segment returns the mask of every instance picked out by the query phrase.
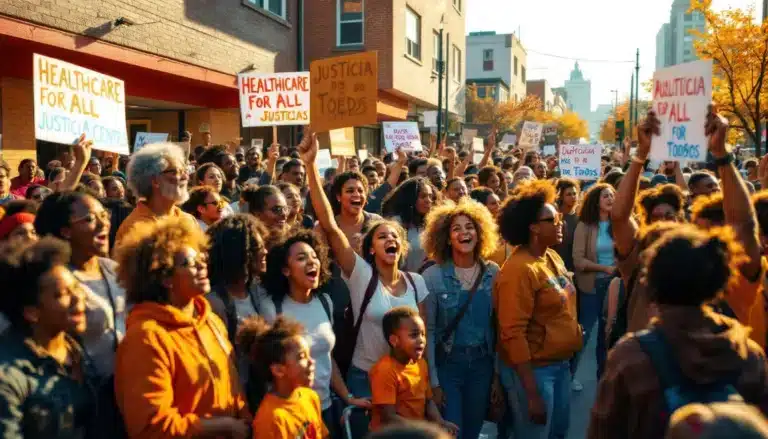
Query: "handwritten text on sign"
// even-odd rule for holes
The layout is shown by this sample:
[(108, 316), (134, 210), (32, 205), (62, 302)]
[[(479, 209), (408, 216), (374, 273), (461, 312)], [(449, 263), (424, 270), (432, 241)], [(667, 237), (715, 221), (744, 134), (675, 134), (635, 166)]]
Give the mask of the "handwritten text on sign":
[(393, 152), (398, 149), (409, 152), (422, 150), (421, 139), (417, 123), (415, 122), (383, 122), (385, 149), (389, 152)]
[(279, 125), (306, 125), (310, 123), (310, 85), (309, 72), (292, 72), (290, 73), (273, 73), (269, 74), (247, 73), (238, 75), (238, 80), (242, 123), (242, 127), (249, 127)]
[(653, 106), (661, 123), (660, 136), (652, 136), (651, 157), (656, 159), (682, 162), (706, 160), (707, 139), (704, 130), (708, 108), (711, 102), (712, 88), (712, 60), (706, 60), (683, 64), (656, 71), (653, 78)]
[(600, 145), (574, 145), (560, 144), (559, 168), (562, 176), (567, 177), (584, 180), (594, 180), (600, 177), (601, 158), (602, 148)]
[(312, 128), (317, 132), (327, 131), (331, 129), (351, 127), (377, 123), (378, 71), (377, 52), (372, 51), (350, 55), (313, 61), (310, 66), (311, 84), (311, 96)]
[(125, 89), (123, 81), (76, 65), (34, 53), (33, 62), (34, 114), (35, 122), (35, 135), (37, 139), (56, 143), (71, 144), (83, 133), (94, 142), (94, 148), (127, 155), (129, 152), (125, 113)]
[(529, 121), (525, 121), (522, 128), (521, 135), (519, 143), (520, 146), (531, 147), (538, 147), (540, 143), (543, 128), (543, 124)]

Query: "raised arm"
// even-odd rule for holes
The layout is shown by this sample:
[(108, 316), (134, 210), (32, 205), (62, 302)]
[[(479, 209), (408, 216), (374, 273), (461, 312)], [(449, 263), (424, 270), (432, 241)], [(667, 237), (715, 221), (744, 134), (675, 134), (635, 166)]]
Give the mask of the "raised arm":
[(402, 171), (408, 160), (407, 153), (398, 149), (395, 153), (397, 154), (397, 160), (390, 165), (389, 171), (389, 175), (387, 181), (392, 189), (393, 188), (397, 187)]
[(481, 169), (487, 165), (490, 159), (491, 155), (493, 151), (496, 146), (496, 134), (495, 130), (492, 130), (488, 138), (487, 144), (485, 145), (485, 149), (483, 157), (478, 165), (478, 169)]
[(60, 187), (58, 191), (70, 191), (75, 189), (91, 157), (93, 140), (86, 140), (84, 133), (79, 138), (77, 143), (73, 148), (73, 153), (75, 157), (75, 162), (71, 170)]
[(329, 244), (345, 276), (349, 277), (354, 269), (356, 254), (346, 236), (336, 222), (332, 208), (322, 187), (322, 181), (316, 163), (316, 157), (318, 149), (318, 145), (315, 133), (308, 131), (298, 147), (301, 158), (307, 168), (307, 177), (311, 200), (316, 218), (325, 232)]

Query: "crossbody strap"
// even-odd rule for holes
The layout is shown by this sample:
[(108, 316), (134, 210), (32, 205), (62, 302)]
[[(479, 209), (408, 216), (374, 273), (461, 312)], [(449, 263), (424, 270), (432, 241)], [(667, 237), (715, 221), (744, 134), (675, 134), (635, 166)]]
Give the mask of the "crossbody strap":
[(365, 292), (359, 313), (354, 327), (352, 336), (356, 343), (362, 323), (364, 315), (368, 307), (373, 296), (378, 283), (378, 273), (375, 268), (372, 271), (372, 275)]
[(444, 344), (450, 337), (457, 328), (461, 320), (467, 311), (476, 292), (481, 282), (486, 270), (486, 265), (481, 262), (481, 267), (480, 272), (473, 285), (469, 291), (467, 299), (458, 313), (446, 328), (441, 339)]
[(403, 272), (406, 278), (414, 291), (414, 296), (417, 307), (417, 309), (420, 302), (419, 299), (418, 290), (416, 287), (415, 283), (412, 276), (410, 272)]

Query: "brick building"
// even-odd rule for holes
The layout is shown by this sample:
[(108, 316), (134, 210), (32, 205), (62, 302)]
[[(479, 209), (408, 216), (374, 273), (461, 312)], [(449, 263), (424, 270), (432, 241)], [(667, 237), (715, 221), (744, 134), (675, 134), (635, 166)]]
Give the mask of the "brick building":
[[(57, 146), (34, 140), (32, 72), (34, 53), (50, 56), (125, 80), (129, 143), (137, 131), (166, 132), (175, 140), (184, 129), (193, 132), (193, 145), (200, 140), (200, 128), (210, 127), (214, 144), (242, 137), (246, 144), (252, 136), (271, 141), (271, 129), (240, 129), (236, 76), (238, 72), (251, 69), (262, 72), (303, 70), (300, 59), (301, 17), (304, 0), (109, 0), (2, 0), (0, 4), (0, 129), (4, 157), (14, 168), (21, 158), (38, 156), (40, 160), (49, 160)], [(294, 129), (283, 126), (277, 135), (283, 143), (293, 142)]]
[[(453, 120), (463, 120), (464, 112), (465, 6), (461, 0), (313, 0), (306, 2), (305, 41), (304, 51), (307, 65), (313, 60), (361, 51), (378, 50), (379, 73), (378, 110), (380, 120), (421, 120), (422, 111), (438, 108), (438, 82), (437, 67), (439, 30), (442, 22), (444, 33), (443, 50), (447, 73), (449, 111)], [(358, 145), (365, 144), (371, 152), (378, 152), (381, 142), (380, 126), (356, 127), (355, 137)], [(445, 100), (445, 82), (443, 82), (443, 98)]]

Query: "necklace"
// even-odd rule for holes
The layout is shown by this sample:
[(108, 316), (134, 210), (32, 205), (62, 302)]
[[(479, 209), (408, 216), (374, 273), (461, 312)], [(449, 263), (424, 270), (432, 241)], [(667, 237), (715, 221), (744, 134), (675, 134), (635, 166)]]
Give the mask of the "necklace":
[[(463, 269), (456, 266), (456, 274), (460, 281), (463, 286), (467, 287), (472, 284), (477, 274), (479, 266), (478, 264), (475, 264), (469, 272), (470, 269)], [(469, 274), (467, 277), (467, 272)]]

